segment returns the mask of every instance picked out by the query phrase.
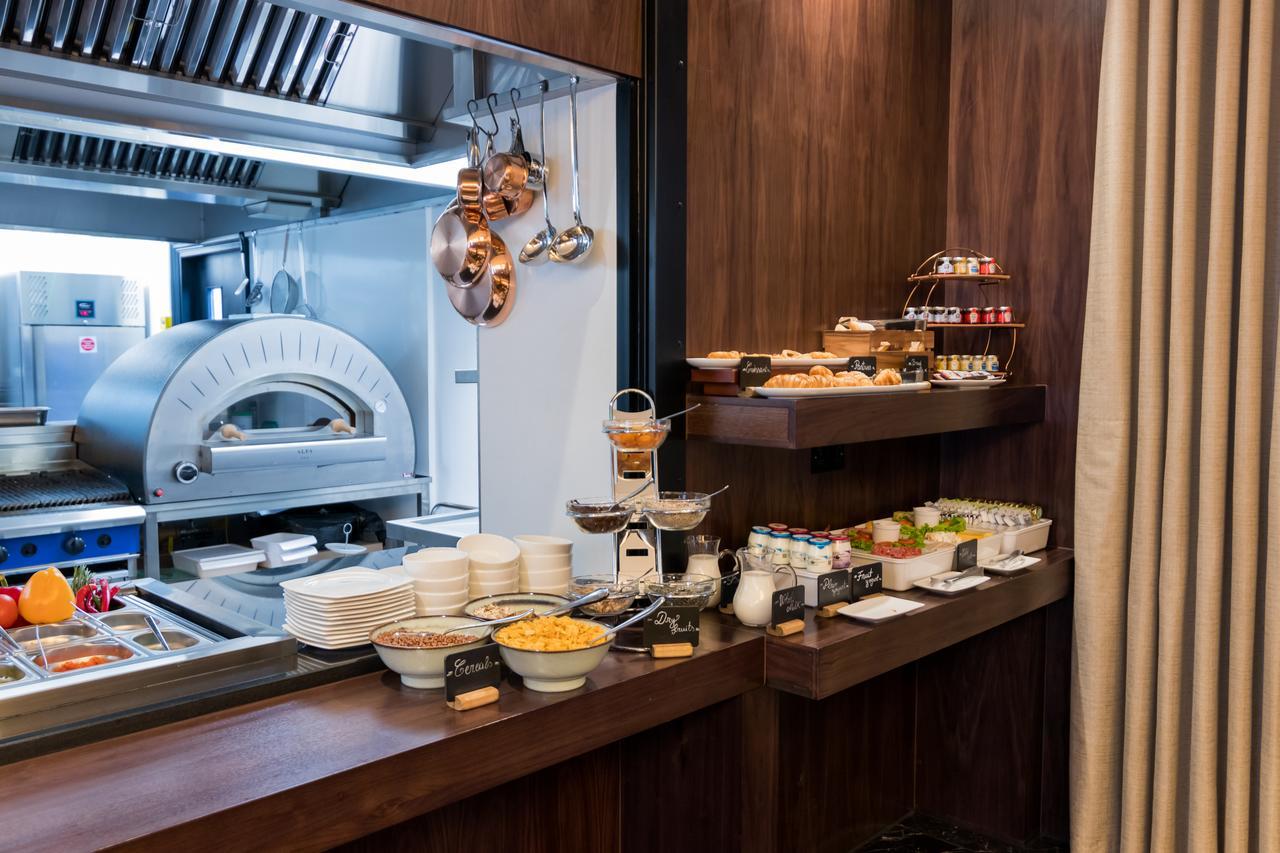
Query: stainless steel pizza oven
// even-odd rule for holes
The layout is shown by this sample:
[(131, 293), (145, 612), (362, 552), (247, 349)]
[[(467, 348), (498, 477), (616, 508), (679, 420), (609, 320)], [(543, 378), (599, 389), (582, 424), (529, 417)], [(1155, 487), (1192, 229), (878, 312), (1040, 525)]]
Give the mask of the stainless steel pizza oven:
[(123, 480), (138, 499), (150, 504), (245, 496), (396, 480), (414, 476), (415, 450), (413, 422), (401, 391), (385, 364), (357, 339), (327, 324), (301, 317), (273, 316), (259, 319), (208, 320), (183, 324), (150, 338), (127, 352), (108, 368), (90, 390), (81, 408), (76, 433), (80, 459)]

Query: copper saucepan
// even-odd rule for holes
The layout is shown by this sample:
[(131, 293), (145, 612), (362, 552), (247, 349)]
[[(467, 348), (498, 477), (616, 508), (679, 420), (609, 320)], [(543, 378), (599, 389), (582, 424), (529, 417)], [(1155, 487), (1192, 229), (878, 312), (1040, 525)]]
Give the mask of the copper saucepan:
[(433, 227), (431, 238), (431, 254), (433, 263), (442, 277), (453, 287), (468, 288), (475, 286), (483, 274), (492, 254), (491, 232), (477, 205), (464, 199), (474, 197), (472, 189), (479, 186), (478, 169), (473, 164), (478, 161), (478, 147), (474, 144), (474, 129), (469, 140), (469, 165), (458, 172), (458, 196), (440, 216)]
[(498, 235), (494, 232), (492, 255), (477, 286), (470, 288), (446, 287), (447, 293), (453, 306), (464, 319), (477, 326), (497, 326), (505, 320), (514, 306), (515, 292), (515, 275), (511, 257), (505, 244)]

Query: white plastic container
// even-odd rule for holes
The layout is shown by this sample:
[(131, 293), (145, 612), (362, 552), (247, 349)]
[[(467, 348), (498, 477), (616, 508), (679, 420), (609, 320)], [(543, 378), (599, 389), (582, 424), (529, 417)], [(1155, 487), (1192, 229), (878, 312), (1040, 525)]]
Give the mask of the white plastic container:
[(918, 557), (903, 559), (879, 556), (854, 548), (851, 557), (853, 566), (863, 565), (879, 561), (883, 563), (883, 585), (886, 590), (903, 591), (910, 589), (915, 581), (927, 577), (952, 569), (955, 558), (955, 546), (948, 547), (924, 554)]
[(178, 551), (173, 552), (173, 560), (176, 568), (203, 578), (253, 571), (265, 556), (264, 551), (234, 544), (219, 545)]
[(1002, 535), (1001, 553), (1008, 553), (1014, 550), (1022, 550), (1025, 555), (1042, 550), (1047, 546), (1052, 520), (1048, 519), (1041, 519), (1040, 521), (1025, 527), (1005, 531)]
[(317, 541), (314, 536), (281, 532), (253, 538), (251, 544), (265, 553), (264, 568), (275, 568), (303, 563), (318, 553), (315, 547)]
[(818, 577), (829, 572), (821, 572), (797, 569), (796, 574), (800, 584), (804, 588), (805, 594), (805, 606), (817, 608), (817, 595)]

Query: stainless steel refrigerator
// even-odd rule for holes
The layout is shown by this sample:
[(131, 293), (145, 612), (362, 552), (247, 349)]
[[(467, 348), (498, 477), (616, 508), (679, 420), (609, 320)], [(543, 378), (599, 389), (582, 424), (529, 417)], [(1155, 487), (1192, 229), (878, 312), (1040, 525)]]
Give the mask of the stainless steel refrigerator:
[(146, 293), (138, 282), (117, 276), (22, 271), (0, 275), (0, 406), (49, 406), (49, 420), (75, 420), (87, 390), (110, 363), (146, 336)]

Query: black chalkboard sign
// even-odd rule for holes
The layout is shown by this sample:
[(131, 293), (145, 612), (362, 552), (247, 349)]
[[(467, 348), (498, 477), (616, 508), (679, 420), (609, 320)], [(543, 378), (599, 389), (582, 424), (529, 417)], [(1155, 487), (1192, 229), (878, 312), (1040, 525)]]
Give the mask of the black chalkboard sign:
[(851, 596), (851, 579), (849, 570), (835, 570), (817, 575), (817, 606), (821, 608), (839, 602), (850, 602), (854, 600)]
[(795, 619), (803, 619), (805, 606), (803, 586), (799, 585), (776, 591), (772, 597), (772, 612), (771, 625), (776, 626), (787, 621)]
[(904, 359), (904, 366), (903, 370), (904, 374), (920, 374), (913, 381), (922, 381), (929, 375), (930, 367), (928, 357), (923, 355), (907, 355)]
[(977, 563), (977, 540), (969, 540), (961, 542), (957, 545), (955, 555), (955, 571), (963, 571), (976, 565)]
[(643, 628), (643, 645), (651, 649), (655, 644), (690, 643), (695, 647), (699, 645), (700, 608), (685, 606), (665, 606), (646, 618)]
[(450, 654), (445, 658), (445, 692), (447, 701), (453, 701), (458, 695), (489, 686), (497, 687), (500, 683), (502, 670), (501, 660), (497, 644), (491, 643), (480, 647)]
[(877, 372), (877, 358), (872, 355), (866, 355), (862, 356), (851, 356), (848, 361), (847, 370), (852, 371), (858, 371), (863, 373), (870, 377), (874, 377)]
[(731, 574), (724, 575), (721, 582), (721, 595), (718, 607), (724, 607), (732, 603), (741, 575), (740, 571), (735, 571)]
[(740, 389), (759, 387), (765, 384), (772, 375), (771, 357), (767, 356), (747, 356), (740, 360), (738, 368), (738, 383)]
[(883, 563), (879, 561), (855, 566), (850, 569), (851, 579), (851, 594), (852, 600), (883, 591)]

